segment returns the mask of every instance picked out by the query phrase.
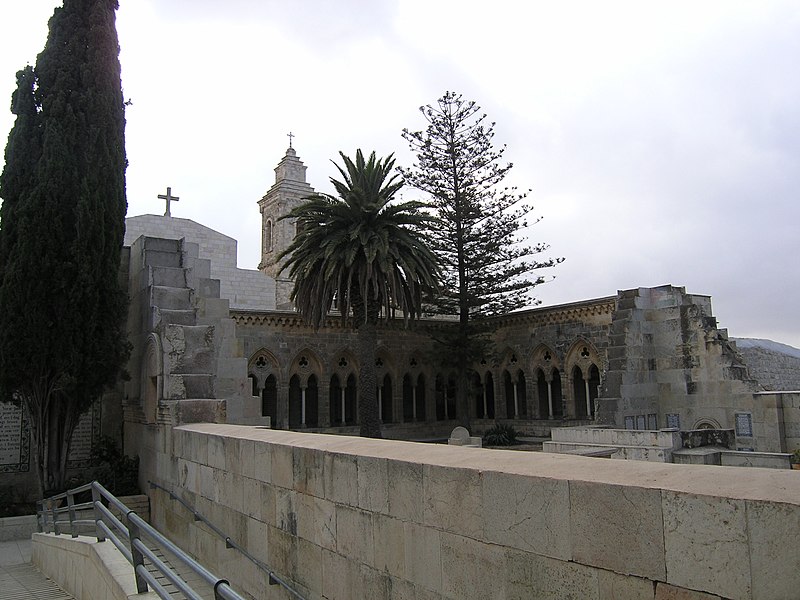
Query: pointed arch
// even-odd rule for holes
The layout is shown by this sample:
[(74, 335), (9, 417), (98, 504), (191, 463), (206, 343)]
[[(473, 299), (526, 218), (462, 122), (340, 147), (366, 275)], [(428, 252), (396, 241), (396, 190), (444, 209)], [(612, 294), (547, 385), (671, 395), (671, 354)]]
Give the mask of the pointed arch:
[(600, 371), (598, 365), (601, 364), (599, 354), (593, 344), (582, 338), (578, 338), (572, 345), (567, 353), (565, 364), (568, 370), (571, 387), (569, 412), (577, 419), (593, 419), (595, 411), (595, 401), (598, 395), (598, 390), (600, 383)]
[(253, 395), (258, 397), (259, 391), (263, 389), (265, 381), (270, 375), (274, 376), (277, 383), (280, 379), (280, 375), (279, 362), (273, 353), (269, 350), (263, 347), (252, 354), (248, 362), (248, 376), (252, 378), (255, 382)]
[(318, 379), (315, 373), (311, 373), (302, 378), (299, 374), (293, 374), (290, 379), (289, 390), (289, 429), (300, 429), (308, 427), (316, 427), (318, 423)]
[(306, 385), (310, 376), (315, 375), (320, 376), (323, 371), (321, 361), (315, 352), (308, 347), (296, 353), (290, 365), (289, 372), (290, 378), (296, 375), (301, 386)]

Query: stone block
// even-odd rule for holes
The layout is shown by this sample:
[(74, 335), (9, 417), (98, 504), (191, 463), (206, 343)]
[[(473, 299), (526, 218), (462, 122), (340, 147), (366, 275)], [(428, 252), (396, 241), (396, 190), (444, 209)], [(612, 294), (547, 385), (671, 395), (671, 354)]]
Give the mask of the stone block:
[(357, 460), (358, 507), (368, 511), (388, 514), (388, 488), (387, 461), (383, 459), (360, 456)]
[(492, 472), (484, 472), (482, 477), (483, 487), (483, 517), (486, 541), (544, 555), (567, 560), (571, 559), (570, 539), (563, 533), (569, 530), (569, 507), (570, 503), (568, 482), (564, 480), (546, 479)]
[(483, 534), (483, 515), (481, 473), (475, 470), (429, 465), (423, 466), (423, 518), (425, 525), (438, 528), (442, 530), (475, 538), (481, 538)]
[(662, 581), (666, 578), (661, 494), (659, 490), (577, 481), (569, 481), (571, 522), (570, 533), (573, 561), (626, 574), (635, 575)]
[(336, 550), (336, 511), (334, 503), (324, 499), (302, 494), (297, 494), (295, 507), (297, 512), (297, 528), (298, 536), (307, 540), (319, 546), (332, 550)]
[(247, 477), (241, 477), (240, 481), (243, 487), (242, 498), (242, 512), (252, 518), (261, 520), (261, 482)]
[(752, 578), (752, 600), (764, 600), (772, 598), (787, 598), (800, 596), (800, 555), (797, 551), (797, 536), (800, 531), (800, 507), (796, 504), (786, 504), (771, 502), (747, 501), (747, 527)]
[(329, 600), (352, 600), (353, 596), (353, 589), (357, 576), (355, 572), (355, 563), (337, 553), (322, 549), (322, 581), (323, 597)]
[(297, 494), (292, 490), (288, 490), (284, 488), (275, 488), (275, 516), (276, 526), (281, 530), (289, 533), (294, 536), (298, 534), (297, 511), (295, 503)]
[(270, 446), (272, 451), (271, 464), (271, 483), (277, 486), (290, 489), (294, 488), (293, 448), (290, 446), (275, 444)]
[(325, 497), (334, 502), (355, 507), (358, 503), (358, 486), (353, 484), (357, 481), (357, 466), (356, 457), (348, 455), (334, 454), (326, 454), (324, 458), (324, 473)]
[(505, 563), (504, 550), (502, 546), (488, 544), (453, 534), (441, 533), (441, 542), (442, 595), (452, 598), (475, 598), (505, 600), (504, 586), (501, 579), (486, 575), (502, 573)]
[(324, 498), (324, 453), (315, 450), (302, 448), (293, 448), (293, 473), (294, 489), (303, 494), (309, 494), (320, 498)]
[(283, 578), (288, 580), (295, 572), (297, 567), (298, 551), (297, 545), (298, 537), (280, 529), (274, 528), (268, 526), (267, 532), (269, 544), (268, 545), (268, 558), (267, 562), (276, 573)]
[(224, 469), (230, 473), (241, 474), (242, 459), (241, 458), (241, 440), (235, 437), (224, 437), (223, 440), (224, 458), (225, 462)]
[(375, 568), (388, 573), (392, 576), (401, 579), (405, 577), (405, 531), (403, 521), (379, 515), (374, 515), (374, 530)]
[(263, 442), (256, 442), (254, 446), (253, 478), (263, 482), (270, 483), (272, 479), (271, 475), (272, 465), (273, 446)]
[(253, 479), (255, 478), (255, 442), (252, 440), (241, 439), (239, 442), (239, 460), (240, 464), (239, 473), (244, 476)]
[(406, 579), (412, 582), (418, 590), (426, 590), (437, 593), (441, 593), (442, 587), (441, 551), (440, 531), (408, 522), (404, 524), (405, 552), (405, 567)]
[(348, 558), (370, 565), (374, 565), (373, 515), (361, 510), (341, 505), (336, 505), (336, 540), (337, 552)]
[(655, 587), (655, 583), (649, 580), (632, 576), (622, 575), (610, 571), (600, 570), (598, 573), (598, 596), (599, 600), (654, 600)]
[(719, 596), (702, 592), (692, 590), (671, 585), (661, 582), (656, 582), (655, 600), (721, 600)]
[(319, 597), (322, 593), (323, 577), (322, 568), (322, 556), (323, 548), (302, 538), (297, 538), (297, 552), (298, 556), (297, 565), (294, 575), (294, 580), (311, 593), (306, 595), (306, 597)]
[(699, 496), (662, 490), (665, 553), (667, 573), (666, 582), (676, 586), (707, 592), (734, 599), (750, 597), (751, 583), (747, 539), (747, 527), (744, 501), (717, 497)]
[(387, 462), (388, 500), (388, 511), (391, 516), (400, 519), (422, 523), (423, 517), (423, 506), (421, 502), (423, 487), (423, 466), (419, 463), (404, 462), (392, 460)]
[(277, 527), (276, 504), (276, 489), (280, 489), (267, 484), (260, 484), (260, 520), (272, 526)]
[(584, 565), (550, 558), (511, 549), (506, 549), (505, 600), (526, 600), (534, 598), (538, 600), (598, 600), (598, 570)]
[(355, 567), (357, 576), (352, 592), (352, 598), (367, 598), (377, 600), (389, 600), (391, 588), (391, 584), (389, 576), (367, 565), (359, 564)]

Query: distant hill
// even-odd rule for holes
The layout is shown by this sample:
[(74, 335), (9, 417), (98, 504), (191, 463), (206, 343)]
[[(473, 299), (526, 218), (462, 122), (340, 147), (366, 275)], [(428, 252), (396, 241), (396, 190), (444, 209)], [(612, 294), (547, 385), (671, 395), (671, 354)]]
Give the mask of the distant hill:
[(731, 338), (736, 344), (746, 363), (750, 376), (757, 381), (766, 391), (795, 391), (800, 390), (800, 349), (784, 344), (764, 339), (740, 338)]
[(788, 355), (796, 358), (800, 358), (800, 349), (781, 343), (770, 340), (753, 338), (729, 338), (733, 341), (735, 341), (739, 349), (750, 348), (763, 348), (763, 349)]

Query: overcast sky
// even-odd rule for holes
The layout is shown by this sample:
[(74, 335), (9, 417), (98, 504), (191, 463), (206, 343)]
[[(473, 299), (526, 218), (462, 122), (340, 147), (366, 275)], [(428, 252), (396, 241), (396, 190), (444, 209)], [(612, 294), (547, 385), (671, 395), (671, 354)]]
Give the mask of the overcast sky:
[[(173, 216), (193, 219), (239, 240), (239, 266), (254, 269), (259, 261), (260, 217), (256, 203), (274, 182), (274, 168), (287, 150), (289, 130), (315, 189), (330, 192), (331, 159), (359, 148), (385, 155), (394, 152), (402, 165), (413, 159), (399, 132), (426, 126), (417, 109), (450, 89), (478, 102), (496, 125), (496, 143), (508, 145), (506, 157), (515, 165), (509, 181), (532, 191), (534, 214), (545, 219), (529, 231), (530, 240), (550, 243), (549, 255), (567, 258), (553, 273), (555, 280), (535, 289), (544, 306), (612, 295), (621, 289), (672, 284), (713, 298), (715, 317), (731, 336), (768, 338), (800, 347), (800, 320), (795, 312), (800, 294), (798, 225), (800, 216), (800, 4), (794, 1), (546, 2), (439, 0), (359, 1), (187, 0), (121, 0), (118, 18), (124, 94), (133, 104), (127, 109), (128, 215), (163, 214), (165, 205), (157, 198), (169, 185), (180, 200), (172, 209)], [(48, 19), (57, 0), (0, 1), (0, 137), (4, 142), (14, 120), (8, 109), (17, 69), (33, 62), (46, 41)]]

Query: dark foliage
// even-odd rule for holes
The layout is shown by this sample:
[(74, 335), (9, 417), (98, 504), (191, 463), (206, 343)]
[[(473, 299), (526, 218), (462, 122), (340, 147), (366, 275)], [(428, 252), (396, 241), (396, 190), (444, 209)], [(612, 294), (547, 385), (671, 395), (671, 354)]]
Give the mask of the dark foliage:
[(504, 424), (498, 424), (486, 431), (483, 437), (484, 445), (489, 446), (510, 446), (518, 444), (517, 437), (517, 433), (513, 426)]
[(80, 416), (119, 375), (129, 349), (123, 332), (127, 299), (118, 279), (126, 206), (125, 190), (124, 105), (120, 81), (119, 50), (115, 25), (116, 0), (66, 0), (50, 19), (48, 40), (37, 61), (17, 74), (17, 88), (12, 97), (12, 111), (17, 117), (5, 150), (5, 164), (0, 183), (0, 400), (22, 403), (31, 420), (36, 466), (43, 492), (63, 488), (70, 437)]
[(528, 244), (520, 237), (521, 230), (539, 221), (527, 221), (532, 209), (525, 202), (527, 194), (512, 187), (502, 187), (502, 183), (512, 167), (512, 163), (503, 163), (504, 147), (498, 150), (493, 145), (494, 123), (487, 123), (476, 102), (464, 100), (460, 94), (447, 92), (433, 105), (422, 106), (420, 110), (428, 125), (424, 131), (403, 130), (403, 136), (416, 156), (416, 165), (401, 171), (407, 184), (429, 195), (432, 211), (437, 221), (431, 233), (432, 248), (441, 265), (442, 281), (440, 292), (430, 308), (431, 312), (459, 317), (459, 328), (455, 331), (440, 331), (436, 337), (445, 347), (444, 355), (461, 374), (458, 392), (460, 417), (464, 420), (466, 411), (466, 372), (471, 364), (491, 354), (483, 320), (534, 304), (529, 292), (546, 279), (536, 271), (559, 264), (563, 259), (534, 259), (549, 247), (545, 244)]

